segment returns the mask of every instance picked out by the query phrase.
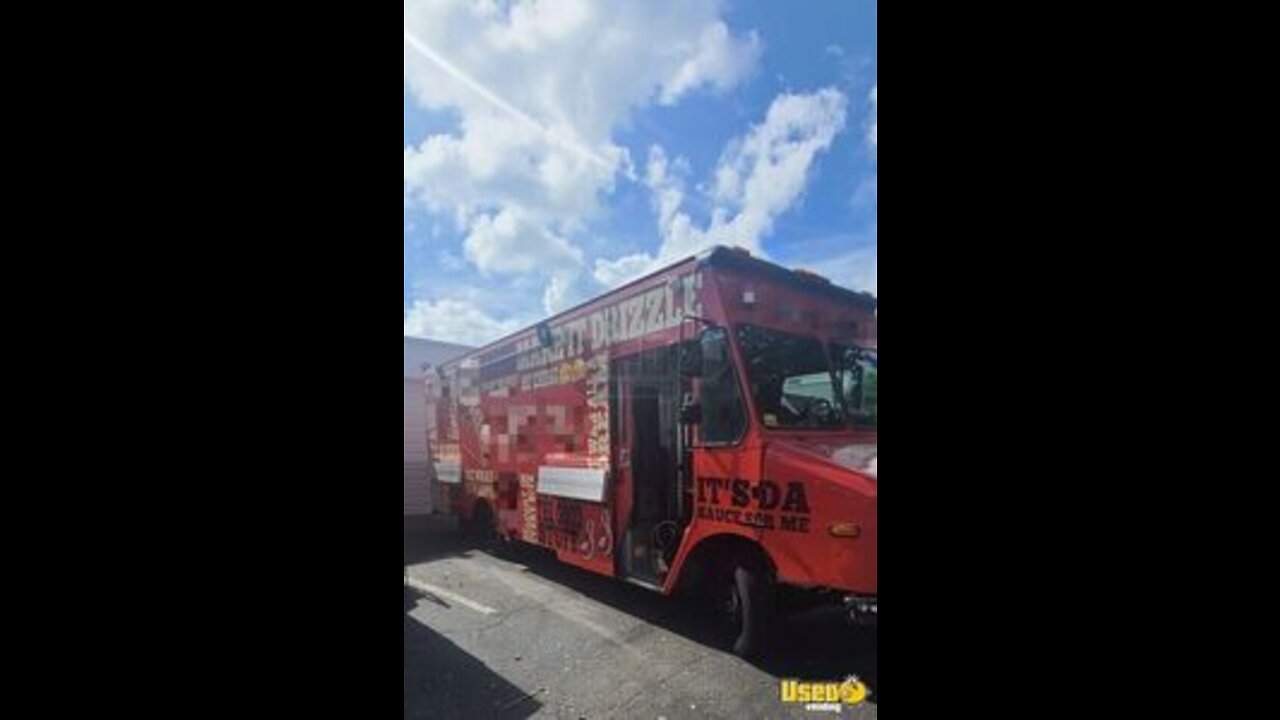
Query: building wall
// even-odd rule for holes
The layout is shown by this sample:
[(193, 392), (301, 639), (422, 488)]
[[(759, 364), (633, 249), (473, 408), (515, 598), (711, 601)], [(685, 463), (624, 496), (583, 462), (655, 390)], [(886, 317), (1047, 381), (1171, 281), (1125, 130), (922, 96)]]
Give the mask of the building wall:
[(425, 384), (421, 380), (405, 379), (404, 384), (404, 487), (404, 516), (429, 514), (433, 512), (432, 469), (427, 447), (426, 407)]
[(426, 408), (426, 389), (424, 379), (428, 370), (425, 366), (438, 366), (472, 349), (464, 346), (406, 337), (404, 341), (404, 468), (403, 483), (404, 517), (409, 518), (430, 514), (436, 511), (433, 501), (435, 495), (433, 469), (427, 445)]

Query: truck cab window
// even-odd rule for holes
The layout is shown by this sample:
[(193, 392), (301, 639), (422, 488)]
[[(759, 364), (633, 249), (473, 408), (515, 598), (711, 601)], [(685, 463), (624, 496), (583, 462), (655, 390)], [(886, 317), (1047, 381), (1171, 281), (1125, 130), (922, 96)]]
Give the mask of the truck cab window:
[(705, 443), (713, 444), (737, 442), (745, 430), (745, 413), (739, 386), (735, 377), (726, 332), (721, 328), (710, 328), (701, 335), (703, 370), (700, 385), (700, 399), (702, 407), (701, 440)]
[(845, 427), (844, 405), (837, 394), (837, 388), (825, 350), (817, 338), (792, 334), (759, 326), (743, 325), (737, 327), (737, 337), (747, 369), (748, 379), (762, 424), (767, 428), (786, 429), (841, 429)]
[(853, 425), (877, 428), (878, 416), (878, 350), (843, 344), (831, 343), (830, 348), (831, 355), (836, 365), (839, 385), (848, 416)]

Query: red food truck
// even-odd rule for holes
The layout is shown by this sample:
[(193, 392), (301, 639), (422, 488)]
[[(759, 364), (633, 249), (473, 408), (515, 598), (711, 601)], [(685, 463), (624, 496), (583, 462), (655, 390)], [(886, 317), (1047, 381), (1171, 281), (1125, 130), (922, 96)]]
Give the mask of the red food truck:
[(670, 266), (442, 366), (428, 380), (430, 446), (445, 503), (458, 514), (465, 528), (550, 549), (563, 562), (669, 594), (690, 594), (712, 599), (724, 620), (726, 640), (740, 656), (762, 650), (783, 597), (842, 603), (853, 621), (875, 626), (878, 610), (877, 563), (877, 307), (875, 297), (841, 288), (812, 273), (788, 270), (736, 248), (718, 247)]

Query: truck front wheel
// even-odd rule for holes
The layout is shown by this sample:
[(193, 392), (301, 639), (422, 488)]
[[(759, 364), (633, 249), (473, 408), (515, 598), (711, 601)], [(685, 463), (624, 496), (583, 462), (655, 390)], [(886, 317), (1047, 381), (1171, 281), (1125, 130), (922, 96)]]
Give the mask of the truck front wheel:
[(745, 659), (757, 657), (766, 649), (771, 635), (775, 612), (775, 590), (769, 574), (753, 563), (738, 563), (733, 569), (731, 576), (723, 589), (721, 610), (728, 628), (727, 633), (732, 642), (732, 650), (734, 654)]

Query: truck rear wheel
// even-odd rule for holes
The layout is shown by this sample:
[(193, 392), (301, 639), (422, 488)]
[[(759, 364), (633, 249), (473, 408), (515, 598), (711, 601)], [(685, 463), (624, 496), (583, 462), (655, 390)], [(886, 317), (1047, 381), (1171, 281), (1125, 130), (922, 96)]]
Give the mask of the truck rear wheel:
[(722, 608), (733, 653), (745, 659), (757, 657), (766, 650), (772, 633), (775, 614), (775, 592), (772, 581), (768, 574), (755, 563), (743, 562), (735, 565), (722, 595)]
[(460, 523), (460, 528), (465, 536), (473, 541), (484, 542), (494, 533), (493, 518), (492, 511), (487, 503), (481, 501), (476, 503), (472, 510), (470, 518), (462, 517)]
[(505, 551), (507, 544), (498, 531), (491, 506), (486, 502), (481, 501), (477, 503), (473, 510), (471, 519), (462, 525), (463, 531), (473, 546), (492, 554), (500, 554)]

